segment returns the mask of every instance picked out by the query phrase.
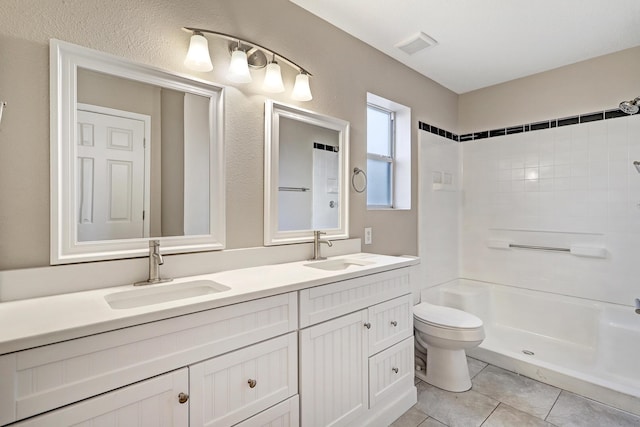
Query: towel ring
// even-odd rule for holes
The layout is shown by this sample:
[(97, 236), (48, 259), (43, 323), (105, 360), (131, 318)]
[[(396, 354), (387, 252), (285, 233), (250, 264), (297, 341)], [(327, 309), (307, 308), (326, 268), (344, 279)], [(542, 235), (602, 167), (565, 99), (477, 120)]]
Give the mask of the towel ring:
[[(362, 193), (366, 190), (367, 186), (367, 176), (365, 172), (365, 171), (357, 167), (353, 168), (353, 173), (351, 179), (352, 186), (357, 193)], [(356, 186), (355, 179), (360, 173), (364, 176), (364, 184), (362, 188), (360, 189)]]

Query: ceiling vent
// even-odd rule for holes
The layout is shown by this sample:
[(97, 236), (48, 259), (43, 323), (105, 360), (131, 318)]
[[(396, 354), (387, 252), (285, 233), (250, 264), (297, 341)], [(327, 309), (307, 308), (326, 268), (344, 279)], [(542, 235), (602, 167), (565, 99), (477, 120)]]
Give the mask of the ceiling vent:
[(423, 32), (419, 32), (411, 37), (395, 45), (395, 47), (410, 55), (412, 55), (420, 51), (429, 47), (434, 46), (438, 44), (438, 42)]

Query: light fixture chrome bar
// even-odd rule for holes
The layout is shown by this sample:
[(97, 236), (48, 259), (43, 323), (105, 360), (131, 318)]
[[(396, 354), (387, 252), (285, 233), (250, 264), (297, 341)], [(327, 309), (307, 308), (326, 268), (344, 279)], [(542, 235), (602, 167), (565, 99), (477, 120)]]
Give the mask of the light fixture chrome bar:
[(286, 191), (301, 192), (305, 192), (310, 191), (310, 188), (302, 187), (278, 187), (279, 191)]
[(536, 250), (550, 251), (561, 252), (571, 252), (571, 249), (569, 248), (548, 247), (544, 246), (522, 245), (516, 244), (509, 244), (509, 248), (527, 249)]
[(298, 69), (302, 73), (312, 76), (310, 72), (293, 61), (275, 51), (272, 50), (252, 41), (244, 39), (228, 34), (211, 30), (189, 27), (183, 27), (183, 31), (184, 30), (188, 32), (195, 33), (212, 34), (230, 41), (237, 41), (244, 44), (251, 45), (277, 57), (287, 63), (291, 66)]

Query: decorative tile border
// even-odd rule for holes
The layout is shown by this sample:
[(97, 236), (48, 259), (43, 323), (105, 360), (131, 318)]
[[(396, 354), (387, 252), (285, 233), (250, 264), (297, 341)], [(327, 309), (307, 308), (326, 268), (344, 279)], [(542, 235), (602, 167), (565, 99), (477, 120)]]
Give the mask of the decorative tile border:
[(313, 144), (313, 148), (316, 149), (328, 151), (333, 152), (337, 152), (339, 151), (339, 147), (326, 144), (325, 144), (314, 142)]
[(568, 117), (537, 122), (515, 126), (459, 135), (419, 121), (419, 129), (459, 142), (473, 141), (483, 139), (501, 136), (565, 126), (586, 123), (596, 121), (629, 116), (627, 114), (618, 109), (613, 109), (609, 110), (590, 113)]

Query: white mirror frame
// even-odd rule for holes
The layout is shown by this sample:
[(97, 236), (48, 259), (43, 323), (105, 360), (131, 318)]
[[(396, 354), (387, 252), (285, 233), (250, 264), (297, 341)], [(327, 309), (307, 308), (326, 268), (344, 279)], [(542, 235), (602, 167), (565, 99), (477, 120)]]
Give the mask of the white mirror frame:
[[(51, 230), (50, 261), (52, 265), (101, 260), (148, 256), (148, 240), (160, 240), (163, 254), (225, 249), (225, 202), (223, 124), (223, 89), (207, 82), (168, 72), (91, 49), (52, 39), (50, 43), (50, 131), (51, 199), (50, 224)], [(209, 234), (202, 235), (140, 238), (84, 242), (79, 242), (77, 238), (77, 210), (75, 206), (76, 161), (77, 115), (77, 71), (79, 67), (136, 81), (203, 96), (209, 98), (210, 135)]]
[(286, 118), (337, 131), (339, 136), (339, 217), (338, 228), (332, 229), (322, 229), (327, 233), (325, 237), (331, 239), (349, 239), (349, 221), (348, 192), (349, 142), (350, 122), (269, 100), (265, 103), (265, 153), (264, 236), (264, 242), (265, 246), (308, 242), (313, 241), (313, 230), (278, 231), (278, 205), (279, 153), (280, 118)]

